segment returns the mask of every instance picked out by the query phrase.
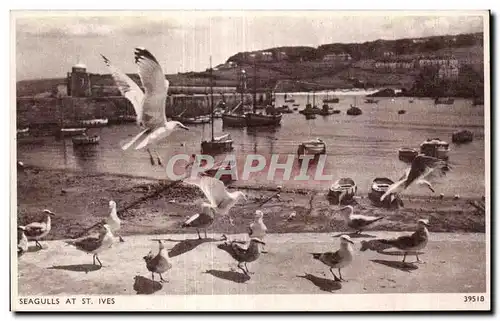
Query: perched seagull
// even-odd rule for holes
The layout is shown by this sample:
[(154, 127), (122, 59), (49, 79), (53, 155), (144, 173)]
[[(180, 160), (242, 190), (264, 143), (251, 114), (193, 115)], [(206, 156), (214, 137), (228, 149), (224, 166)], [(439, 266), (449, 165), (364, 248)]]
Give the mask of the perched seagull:
[(109, 59), (102, 55), (105, 63), (111, 71), (112, 76), (122, 95), (126, 97), (132, 104), (135, 110), (137, 117), (137, 123), (143, 130), (131, 140), (121, 147), (125, 151), (141, 139), (135, 149), (138, 150), (148, 146), (147, 150), (150, 157), (151, 164), (155, 166), (155, 160), (150, 150), (153, 149), (159, 166), (163, 165), (161, 158), (154, 147), (156, 144), (171, 134), (178, 127), (187, 130), (189, 129), (178, 121), (167, 121), (165, 110), (165, 106), (169, 83), (165, 78), (164, 74), (160, 65), (154, 56), (147, 50), (143, 48), (135, 48), (135, 62), (138, 66), (140, 79), (145, 89), (145, 93), (141, 90), (137, 84), (126, 75), (110, 63)]
[(255, 213), (255, 218), (254, 222), (251, 223), (249, 227), (249, 236), (252, 238), (256, 238), (262, 241), (266, 235), (267, 229), (266, 225), (264, 224), (263, 219), (264, 213), (260, 210), (256, 210)]
[(35, 245), (41, 249), (43, 248), (39, 241), (43, 238), (50, 232), (51, 228), (51, 217), (56, 215), (48, 209), (44, 209), (43, 212), (47, 214), (45, 222), (33, 222), (27, 225), (23, 226), (18, 226), (23, 230), (27, 237), (28, 241), (35, 241)]
[[(330, 271), (334, 277), (334, 281), (345, 281), (342, 277), (341, 273), (341, 269), (347, 266), (351, 263), (353, 256), (353, 250), (351, 244), (355, 244), (348, 235), (343, 235), (339, 237), (341, 241), (340, 249), (335, 252), (315, 253), (311, 253), (314, 259), (316, 259), (330, 267)], [(337, 268), (339, 273), (340, 278), (335, 275), (333, 271), (334, 268)]]
[(158, 255), (154, 256), (151, 251), (145, 256), (142, 258), (145, 260), (147, 269), (152, 273), (152, 279), (154, 282), (154, 273), (159, 274), (161, 282), (168, 282), (168, 280), (164, 280), (161, 273), (164, 273), (172, 268), (172, 264), (168, 261), (168, 253), (166, 256), (164, 253), (164, 246), (161, 240), (158, 240), (159, 244), (159, 250)]
[[(257, 238), (251, 238), (248, 247), (245, 249), (240, 246), (234, 241), (228, 244), (227, 243), (219, 244), (218, 247), (227, 251), (231, 256), (234, 259), (238, 262), (238, 268), (242, 270), (247, 277), (251, 272), (248, 270), (247, 263), (253, 262), (259, 258), (261, 252), (260, 251), (259, 244), (265, 245), (264, 242)], [(244, 268), (240, 265), (244, 262)]]
[(339, 210), (348, 209), (351, 211), (347, 212), (342, 213), (347, 224), (347, 226), (352, 228), (356, 230), (355, 234), (360, 234), (364, 228), (373, 223), (384, 218), (382, 217), (367, 216), (358, 214), (353, 214), (354, 210), (353, 206), (347, 205)]
[(105, 219), (104, 224), (107, 224), (110, 228), (113, 233), (115, 233), (119, 230), (121, 225), (121, 221), (117, 214), (117, 206), (115, 201), (111, 200), (109, 203), (110, 212), (109, 216)]
[(215, 213), (224, 217), (229, 216), (230, 225), (234, 225), (231, 218), (228, 214), (230, 209), (237, 203), (240, 198), (246, 198), (245, 194), (242, 191), (228, 192), (223, 182), (218, 179), (208, 176), (203, 176), (199, 177), (186, 179), (184, 182), (199, 187), (202, 191), (208, 200), (208, 202), (203, 203), (201, 208), (208, 207), (214, 210)]
[(28, 249), (28, 240), (24, 232), (25, 230), (26, 229), (22, 226), (19, 226), (17, 230), (18, 231), (17, 238), (18, 239), (17, 246), (17, 252), (18, 256), (20, 256), (25, 253)]
[(201, 213), (192, 216), (182, 224), (182, 228), (191, 227), (196, 228), (198, 234), (198, 238), (201, 239), (199, 229), (204, 229), (205, 233), (205, 238), (207, 238), (207, 228), (213, 224), (215, 216), (215, 212), (213, 208), (209, 207), (203, 207)]
[(433, 192), (435, 192), (430, 182), (426, 179), (429, 175), (437, 173), (440, 176), (444, 176), (446, 172), (450, 167), (446, 162), (440, 159), (424, 155), (425, 154), (418, 154), (412, 162), (411, 166), (399, 180), (390, 186), (386, 192), (381, 196), (380, 201), (384, 201), (387, 196), (391, 194), (391, 202), (397, 197), (395, 196), (407, 188), (414, 182), (421, 185), (425, 185)]
[(97, 260), (102, 268), (102, 264), (98, 257), (98, 254), (105, 250), (110, 248), (118, 239), (120, 243), (125, 241), (120, 237), (122, 236), (115, 237), (112, 232), (110, 226), (106, 224), (101, 226), (100, 234), (96, 235), (88, 235), (77, 239), (66, 241), (66, 244), (75, 246), (79, 250), (93, 255), (93, 265), (96, 265), (95, 261)]
[(426, 220), (421, 219), (418, 221), (417, 230), (413, 234), (405, 236), (401, 236), (397, 238), (393, 239), (381, 239), (375, 240), (383, 244), (391, 245), (391, 246), (403, 251), (404, 253), (403, 261), (405, 263), (406, 255), (414, 252), (419, 263), (421, 262), (418, 256), (418, 251), (422, 249), (427, 245), (429, 237), (429, 231), (426, 229), (429, 225)]

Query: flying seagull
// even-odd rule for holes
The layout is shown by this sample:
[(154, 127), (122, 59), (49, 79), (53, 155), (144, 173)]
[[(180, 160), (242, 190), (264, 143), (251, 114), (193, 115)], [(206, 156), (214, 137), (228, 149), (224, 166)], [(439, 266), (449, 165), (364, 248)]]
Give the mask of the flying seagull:
[(205, 238), (207, 238), (207, 234), (206, 229), (212, 225), (214, 221), (214, 215), (215, 211), (212, 207), (204, 206), (201, 213), (194, 214), (180, 226), (184, 228), (188, 227), (192, 227), (196, 228), (199, 240), (201, 238), (199, 230), (204, 228), (205, 234)]
[(354, 209), (352, 205), (347, 205), (347, 206), (340, 208), (340, 210), (347, 209), (351, 210), (348, 212), (344, 212), (342, 213), (347, 224), (347, 226), (352, 228), (356, 230), (355, 234), (360, 234), (364, 228), (373, 223), (384, 218), (382, 217), (367, 216), (358, 214), (354, 214)]
[[(341, 242), (340, 249), (335, 252), (315, 253), (311, 253), (314, 259), (318, 260), (326, 265), (330, 267), (330, 271), (334, 277), (334, 281), (347, 281), (342, 278), (341, 272), (341, 268), (348, 266), (352, 262), (353, 254), (353, 250), (351, 244), (355, 244), (348, 235), (343, 235), (339, 237)], [(336, 276), (333, 271), (334, 268), (338, 269), (339, 277)]]
[(122, 95), (126, 97), (132, 104), (135, 110), (137, 117), (137, 123), (143, 130), (121, 148), (126, 150), (139, 141), (141, 142), (134, 148), (138, 150), (146, 147), (150, 157), (151, 164), (155, 166), (155, 160), (151, 151), (153, 149), (159, 166), (163, 165), (161, 158), (155, 148), (156, 144), (171, 134), (177, 127), (187, 130), (189, 128), (177, 121), (167, 121), (165, 110), (165, 106), (169, 83), (165, 78), (164, 74), (160, 65), (154, 56), (147, 50), (143, 48), (135, 48), (135, 62), (139, 68), (138, 72), (145, 91), (145, 94), (134, 81), (110, 63), (109, 59), (102, 55), (105, 63), (111, 71), (112, 76)]
[(189, 184), (194, 185), (201, 189), (208, 201), (202, 204), (202, 208), (207, 207), (213, 209), (215, 213), (223, 217), (227, 216), (232, 226), (232, 219), (228, 214), (231, 208), (237, 203), (240, 198), (246, 198), (245, 194), (241, 191), (229, 192), (226, 188), (223, 182), (218, 179), (208, 176), (200, 176), (202, 177), (189, 178), (183, 181)]
[(124, 242), (121, 236), (117, 237), (114, 236), (109, 225), (105, 224), (101, 225), (101, 229), (99, 235), (90, 235), (84, 236), (80, 238), (66, 241), (66, 244), (75, 246), (79, 250), (93, 255), (93, 265), (96, 265), (95, 261), (97, 260), (100, 266), (102, 267), (102, 263), (98, 257), (98, 254), (107, 249), (111, 248), (114, 243), (118, 242)]
[(417, 230), (413, 234), (405, 236), (401, 236), (397, 238), (393, 239), (381, 239), (375, 240), (383, 244), (391, 245), (391, 246), (403, 251), (404, 253), (403, 261), (405, 263), (406, 255), (414, 252), (419, 263), (421, 262), (418, 256), (418, 251), (426, 247), (429, 237), (429, 232), (426, 227), (430, 226), (426, 220), (420, 219), (417, 224)]
[(385, 193), (381, 196), (380, 201), (384, 201), (387, 196), (391, 194), (391, 202), (397, 197), (395, 196), (407, 188), (414, 182), (418, 184), (427, 186), (433, 193), (434, 190), (431, 184), (426, 178), (437, 173), (438, 176), (444, 176), (446, 172), (450, 167), (446, 162), (440, 159), (424, 155), (425, 154), (418, 154), (412, 162), (411, 166), (400, 179), (389, 187)]
[[(248, 269), (247, 264), (254, 261), (258, 259), (260, 255), (260, 251), (259, 244), (266, 245), (263, 241), (257, 238), (251, 238), (248, 247), (245, 249), (239, 245), (234, 241), (228, 244), (227, 243), (219, 244), (218, 247), (228, 252), (234, 260), (235, 259), (238, 263), (238, 268), (242, 270), (247, 277), (251, 273)], [(243, 263), (244, 264), (244, 268), (240, 265)]]
[(18, 227), (25, 231), (23, 232), (27, 237), (28, 241), (35, 241), (35, 245), (41, 249), (43, 248), (39, 241), (43, 238), (50, 232), (51, 228), (51, 217), (56, 215), (54, 213), (47, 209), (42, 210), (46, 215), (45, 221), (41, 222), (33, 222), (27, 225)]
[(152, 279), (154, 282), (154, 273), (159, 274), (161, 282), (168, 282), (168, 280), (163, 279), (162, 273), (164, 273), (172, 268), (172, 264), (168, 261), (168, 253), (166, 256), (164, 253), (164, 246), (161, 240), (158, 240), (159, 244), (159, 251), (157, 255), (153, 255), (152, 251), (142, 258), (145, 260), (147, 269), (152, 273)]

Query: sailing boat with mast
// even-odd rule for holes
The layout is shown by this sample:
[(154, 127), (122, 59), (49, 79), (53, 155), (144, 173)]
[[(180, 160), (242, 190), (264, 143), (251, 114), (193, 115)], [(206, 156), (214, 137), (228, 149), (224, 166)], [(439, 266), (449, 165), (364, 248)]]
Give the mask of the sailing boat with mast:
[(210, 98), (211, 120), (211, 141), (203, 141), (201, 144), (202, 153), (205, 154), (221, 153), (230, 151), (233, 149), (232, 144), (233, 142), (229, 134), (226, 134), (218, 137), (214, 137), (214, 114), (213, 91), (213, 78), (212, 71), (213, 73), (212, 65), (211, 56), (210, 59)]
[(329, 97), (328, 93), (327, 91), (326, 98), (323, 99), (323, 103), (327, 104), (328, 103), (339, 103), (339, 98), (337, 97)]
[(248, 127), (267, 126), (279, 126), (282, 118), (282, 114), (273, 107), (267, 109), (265, 114), (261, 114), (257, 113), (257, 102), (256, 98), (257, 94), (257, 81), (256, 62), (254, 58), (254, 65), (253, 63), (254, 71), (254, 81), (253, 104), (253, 108), (252, 112), (246, 114), (246, 123)]

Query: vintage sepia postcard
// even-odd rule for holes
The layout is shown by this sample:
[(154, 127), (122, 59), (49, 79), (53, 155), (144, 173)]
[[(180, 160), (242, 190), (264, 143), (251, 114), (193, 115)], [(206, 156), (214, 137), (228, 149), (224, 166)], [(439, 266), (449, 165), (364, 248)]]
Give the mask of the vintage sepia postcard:
[(489, 11), (11, 11), (11, 121), (14, 125), (11, 135), (11, 311), (491, 311), (490, 230), (490, 44)]

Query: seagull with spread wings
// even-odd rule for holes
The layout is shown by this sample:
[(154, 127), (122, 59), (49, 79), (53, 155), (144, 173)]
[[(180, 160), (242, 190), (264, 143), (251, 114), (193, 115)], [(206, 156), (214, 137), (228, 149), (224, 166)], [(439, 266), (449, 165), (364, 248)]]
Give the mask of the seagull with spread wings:
[[(218, 179), (208, 176), (201, 176), (199, 177), (189, 178), (183, 181), (186, 183), (196, 186), (201, 189), (208, 201), (202, 204), (202, 207), (207, 207), (213, 209), (215, 213), (224, 217), (228, 215), (230, 209), (237, 203), (240, 198), (246, 198), (246, 195), (242, 191), (229, 192), (226, 188), (223, 182)], [(228, 221), (232, 222), (230, 216)]]
[(147, 50), (143, 48), (135, 48), (135, 62), (138, 67), (138, 72), (142, 83), (145, 89), (145, 94), (133, 80), (110, 63), (109, 59), (102, 55), (105, 63), (111, 71), (112, 76), (122, 95), (126, 97), (132, 104), (135, 110), (137, 117), (137, 123), (143, 130), (122, 147), (123, 151), (129, 149), (134, 143), (139, 142), (135, 149), (139, 150), (146, 147), (150, 157), (151, 164), (155, 166), (155, 160), (151, 151), (153, 149), (159, 166), (163, 165), (161, 158), (155, 148), (156, 144), (171, 134), (177, 127), (187, 130), (189, 128), (177, 121), (167, 121), (165, 109), (169, 83), (165, 78), (164, 74), (160, 65), (155, 57)]
[(446, 162), (440, 159), (424, 155), (425, 154), (418, 154), (412, 162), (411, 166), (400, 179), (389, 187), (385, 193), (381, 196), (380, 201), (384, 201), (385, 198), (390, 195), (392, 202), (396, 196), (410, 186), (414, 182), (420, 185), (426, 185), (433, 193), (434, 191), (432, 184), (428, 181), (428, 177), (437, 175), (438, 176), (444, 176), (446, 172), (450, 167)]

